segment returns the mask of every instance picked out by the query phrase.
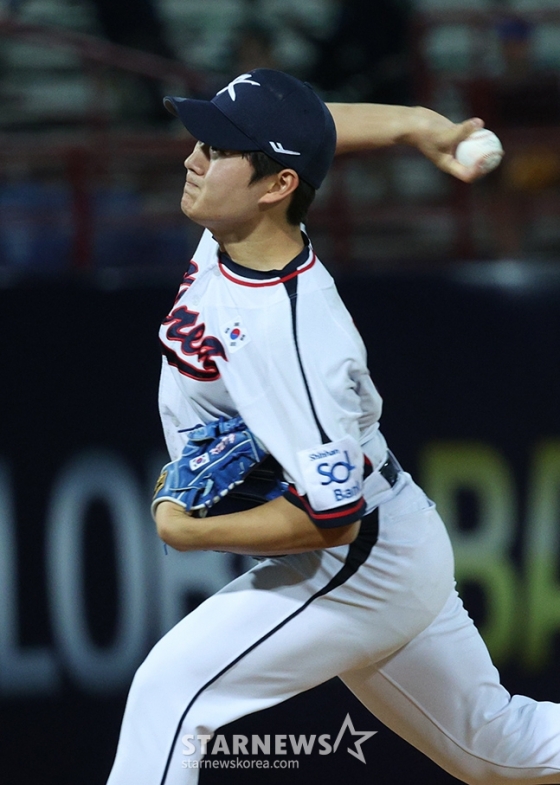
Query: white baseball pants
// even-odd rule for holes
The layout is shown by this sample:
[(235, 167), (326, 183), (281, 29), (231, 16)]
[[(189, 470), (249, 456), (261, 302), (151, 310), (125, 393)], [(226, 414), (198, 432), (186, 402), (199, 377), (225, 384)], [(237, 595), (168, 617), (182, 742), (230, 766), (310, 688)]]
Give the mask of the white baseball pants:
[(448, 536), (433, 505), (405, 473), (391, 498), (365, 520), (373, 532), (363, 534), (350, 546), (266, 560), (210, 598), (179, 623), (156, 645), (134, 677), (124, 716), (116, 759), (107, 785), (195, 785), (199, 770), (184, 767), (182, 736), (210, 734), (235, 719), (279, 703), (337, 675), (379, 719), (461, 781), (491, 785), (516, 782), (527, 784), (560, 783), (560, 705), (510, 695), (502, 686), (484, 644), (454, 591), (452, 554)]

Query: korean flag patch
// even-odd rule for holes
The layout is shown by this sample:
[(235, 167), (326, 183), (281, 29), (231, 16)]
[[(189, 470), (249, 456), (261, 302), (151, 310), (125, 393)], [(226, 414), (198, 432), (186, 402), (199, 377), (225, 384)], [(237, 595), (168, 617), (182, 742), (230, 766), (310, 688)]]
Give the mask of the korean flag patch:
[(359, 443), (350, 435), (338, 441), (320, 445), (312, 449), (301, 450), (297, 454), (306, 494), (313, 509), (319, 511), (336, 508), (359, 500), (363, 494), (363, 454)]
[(248, 344), (250, 340), (246, 331), (239, 320), (235, 320), (222, 327), (222, 334), (225, 339), (225, 344), (231, 353), (235, 352), (244, 346)]

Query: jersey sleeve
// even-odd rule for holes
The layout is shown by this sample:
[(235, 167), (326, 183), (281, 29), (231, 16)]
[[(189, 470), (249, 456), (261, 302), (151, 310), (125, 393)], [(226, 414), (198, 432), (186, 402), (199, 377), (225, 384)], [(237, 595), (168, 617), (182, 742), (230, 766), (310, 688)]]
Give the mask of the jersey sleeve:
[(260, 318), (253, 318), (246, 331), (250, 343), (230, 356), (224, 371), (224, 379), (244, 420), (283, 468), (289, 487), (285, 495), (289, 502), (305, 510), (317, 526), (325, 528), (347, 525), (361, 519), (365, 511), (363, 492), (364, 479), (371, 471), (371, 462), (362, 449), (364, 433), (375, 429), (381, 408), (381, 401), (369, 377), (363, 343), (350, 317), (333, 286), (311, 291), (286, 291), (286, 297), (269, 303), (267, 308), (256, 311)]

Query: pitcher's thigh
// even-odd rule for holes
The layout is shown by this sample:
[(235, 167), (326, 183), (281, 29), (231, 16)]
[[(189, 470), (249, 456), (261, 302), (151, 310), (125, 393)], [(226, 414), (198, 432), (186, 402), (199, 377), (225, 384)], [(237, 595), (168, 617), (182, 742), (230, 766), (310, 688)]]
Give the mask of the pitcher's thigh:
[[(181, 739), (186, 735), (211, 735), (220, 727), (248, 714), (270, 707), (364, 662), (364, 652), (362, 638), (346, 606), (314, 595), (303, 585), (292, 584), (293, 590), (256, 589), (252, 575), (248, 574), (209, 599), (172, 629), (155, 647), (138, 670), (130, 690), (110, 785), (161, 785), (186, 785), (196, 781), (197, 770), (184, 765), (198, 756), (185, 760)], [(263, 569), (258, 572), (262, 585), (274, 586), (276, 571)]]

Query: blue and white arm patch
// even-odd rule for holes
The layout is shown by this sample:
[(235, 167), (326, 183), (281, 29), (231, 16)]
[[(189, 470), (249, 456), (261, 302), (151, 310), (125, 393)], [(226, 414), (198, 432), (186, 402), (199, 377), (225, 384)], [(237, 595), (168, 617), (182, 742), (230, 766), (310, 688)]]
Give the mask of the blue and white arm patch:
[(360, 499), (363, 494), (363, 473), (364, 457), (359, 443), (350, 435), (338, 441), (319, 445), (315, 448), (302, 450), (297, 453), (298, 462), (301, 470), (305, 493), (313, 509), (317, 511), (327, 510), (346, 505)]

